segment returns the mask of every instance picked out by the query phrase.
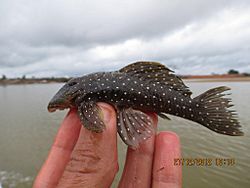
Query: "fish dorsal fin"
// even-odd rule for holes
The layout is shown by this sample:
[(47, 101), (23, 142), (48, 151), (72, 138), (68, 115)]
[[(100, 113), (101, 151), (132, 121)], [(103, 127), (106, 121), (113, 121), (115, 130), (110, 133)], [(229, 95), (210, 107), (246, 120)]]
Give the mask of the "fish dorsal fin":
[(136, 76), (146, 81), (163, 84), (169, 86), (170, 88), (180, 92), (184, 95), (189, 97), (192, 93), (179, 77), (175, 75), (173, 71), (168, 68), (164, 65), (160, 63), (156, 62), (149, 62), (139, 61), (141, 62), (136, 62), (126, 66), (123, 68), (119, 70), (119, 72), (128, 73), (126, 74), (131, 74), (131, 76)]
[(105, 126), (102, 120), (101, 114), (101, 110), (98, 105), (94, 102), (82, 102), (78, 107), (78, 113), (80, 120), (84, 127), (88, 129), (89, 130), (96, 132), (102, 132), (105, 128)]
[(122, 108), (124, 109), (119, 109), (117, 113), (117, 126), (119, 135), (126, 144), (135, 149), (138, 148), (139, 144), (150, 137), (154, 134), (155, 134), (155, 129), (153, 126), (153, 122), (152, 118), (145, 113), (131, 108), (125, 108), (127, 109)]

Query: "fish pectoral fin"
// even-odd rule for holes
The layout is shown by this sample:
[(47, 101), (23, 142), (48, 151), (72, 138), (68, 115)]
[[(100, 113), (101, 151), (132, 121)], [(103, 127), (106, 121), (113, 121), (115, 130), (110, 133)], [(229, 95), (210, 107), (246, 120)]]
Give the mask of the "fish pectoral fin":
[(171, 120), (166, 114), (162, 113), (158, 113), (158, 117), (159, 116), (164, 119)]
[(153, 135), (155, 134), (155, 129), (153, 126), (153, 122), (152, 118), (145, 113), (131, 108), (123, 108), (118, 110), (117, 117), (117, 122), (118, 132), (123, 141), (129, 146), (135, 149), (138, 148), (139, 144), (143, 141), (149, 138)]
[(82, 124), (83, 124), (83, 126), (89, 130), (96, 132), (102, 132), (105, 127), (105, 125), (102, 119), (102, 112), (99, 106), (94, 102), (82, 102), (78, 107), (78, 114)]
[(190, 96), (192, 93), (179, 77), (175, 75), (173, 71), (168, 68), (164, 65), (157, 62), (146, 62), (142, 61), (140, 62), (136, 62), (124, 67), (125, 68), (120, 69), (119, 72), (130, 74), (133, 76), (136, 76), (145, 80), (156, 83), (159, 82), (159, 83), (167, 86), (171, 89), (175, 90), (182, 93), (182, 94), (186, 96)]

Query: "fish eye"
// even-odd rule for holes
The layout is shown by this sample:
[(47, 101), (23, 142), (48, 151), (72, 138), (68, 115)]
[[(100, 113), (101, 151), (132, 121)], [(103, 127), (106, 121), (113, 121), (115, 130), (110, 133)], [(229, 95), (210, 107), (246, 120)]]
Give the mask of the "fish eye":
[(70, 86), (73, 86), (77, 84), (78, 83), (74, 81), (67, 84)]

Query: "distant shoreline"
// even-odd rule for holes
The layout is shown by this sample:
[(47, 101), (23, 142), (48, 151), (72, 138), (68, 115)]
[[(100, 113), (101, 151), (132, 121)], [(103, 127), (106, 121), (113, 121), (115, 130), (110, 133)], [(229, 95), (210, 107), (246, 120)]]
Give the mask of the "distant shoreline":
[(195, 77), (183, 78), (184, 81), (191, 82), (250, 82), (250, 76), (239, 76), (237, 77), (211, 77), (197, 78)]
[[(236, 75), (196, 75), (192, 76), (180, 76), (184, 81), (191, 82), (249, 82), (250, 80), (250, 76)], [(10, 85), (29, 84), (39, 84), (58, 83), (64, 83), (71, 79), (72, 78), (66, 78), (62, 77), (63, 78), (33, 78), (19, 79), (21, 78), (13, 79), (0, 79), (0, 85)]]
[(64, 83), (70, 80), (72, 78), (36, 78), (38, 79), (30, 78), (22, 79), (16, 78), (18, 79), (0, 79), (0, 85), (12, 85), (29, 84), (40, 84), (57, 83)]

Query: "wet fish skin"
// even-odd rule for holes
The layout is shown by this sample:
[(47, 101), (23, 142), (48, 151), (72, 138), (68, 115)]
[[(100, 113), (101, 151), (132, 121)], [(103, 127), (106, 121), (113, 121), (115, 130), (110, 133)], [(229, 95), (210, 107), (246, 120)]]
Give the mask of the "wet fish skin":
[(101, 117), (101, 112), (99, 108), (96, 104), (98, 102), (105, 102), (111, 104), (117, 111), (117, 122), (118, 133), (126, 144), (133, 147), (138, 147), (139, 143), (153, 135), (155, 131), (152, 125), (152, 121), (146, 112), (152, 112), (156, 113), (161, 117), (165, 117), (165, 113), (177, 116), (197, 122), (218, 133), (236, 136), (243, 135), (236, 115), (234, 111), (227, 109), (231, 106), (230, 99), (224, 97), (223, 92), (230, 89), (224, 86), (212, 89), (194, 98), (190, 98), (192, 93), (179, 77), (178, 77), (169, 69), (160, 63), (152, 62), (136, 62), (125, 67), (118, 71), (110, 72), (102, 72), (90, 74), (85, 76), (72, 79), (61, 88), (49, 103), (48, 110), (52, 112), (58, 109), (69, 108), (75, 106), (78, 108), (78, 113), (82, 123), (86, 128), (96, 132), (102, 132), (105, 127)]

